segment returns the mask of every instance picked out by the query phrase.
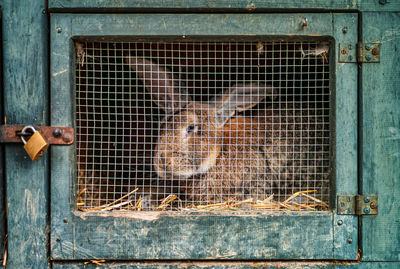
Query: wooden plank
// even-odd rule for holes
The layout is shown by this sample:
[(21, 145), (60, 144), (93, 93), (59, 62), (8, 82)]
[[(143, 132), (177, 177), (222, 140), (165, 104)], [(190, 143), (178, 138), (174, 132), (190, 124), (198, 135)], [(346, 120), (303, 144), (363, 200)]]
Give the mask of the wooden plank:
[[(210, 268), (219, 269), (259, 269), (263, 268), (276, 269), (302, 269), (300, 268), (309, 269), (331, 269), (335, 268), (333, 264), (326, 262), (317, 262), (313, 263), (301, 262), (263, 262), (259, 261), (247, 262), (221, 262), (211, 261), (209, 262), (172, 262), (168, 263), (164, 262), (129, 263), (104, 263), (100, 268), (105, 269), (111, 268), (116, 269), (179, 269), (183, 268), (200, 269), (212, 269)], [(53, 268), (56, 269), (75, 269), (84, 267), (88, 269), (99, 268), (96, 264), (92, 263), (88, 260), (88, 264), (84, 265), (85, 262), (76, 262), (68, 264), (62, 263), (54, 263)]]
[(396, 262), (360, 262), (362, 263), (351, 264), (335, 265), (334, 269), (335, 268), (340, 269), (396, 269), (400, 268), (400, 263)]
[[(293, 35), (302, 36), (311, 36), (332, 35), (332, 14), (267, 14), (249, 14), (245, 16), (242, 14), (180, 14), (178, 17), (177, 14), (121, 14), (117, 16), (104, 15), (100, 14), (75, 14), (71, 16), (71, 35), (76, 37), (83, 36), (101, 37), (108, 36), (118, 36), (127, 38), (128, 35), (135, 36), (142, 36), (155, 37), (181, 36), (183, 40), (198, 35), (207, 36), (230, 37), (230, 36), (251, 38), (251, 37), (271, 35), (285, 36), (287, 38), (294, 38)], [(301, 22), (305, 16), (308, 20), (308, 27), (301, 27)]]
[(208, 0), (181, 1), (167, 0), (163, 1), (151, 0), (121, 0), (117, 1), (111, 0), (49, 0), (49, 8), (53, 11), (70, 11), (74, 9), (78, 10), (89, 9), (97, 12), (102, 11), (114, 12), (120, 10), (128, 10), (132, 11), (139, 10), (149, 10), (154, 11), (161, 10), (165, 11), (186, 10), (214, 11), (224, 9), (222, 10), (249, 12), (262, 12), (274, 10), (286, 10), (290, 9), (297, 10), (311, 10), (318, 11), (337, 10), (384, 11), (400, 11), (400, 3), (397, 1), (386, 1), (389, 3), (382, 4), (377, 0), (338, 0), (334, 1), (318, 0), (304, 0), (299, 3), (299, 1), (293, 0), (280, 1), (278, 0), (254, 0), (250, 1), (244, 0), (220, 0), (216, 1)]
[[(300, 262), (257, 262), (259, 261), (251, 262), (232, 262), (226, 263), (211, 261), (213, 262), (194, 262), (186, 263), (182, 262), (162, 263), (154, 263), (150, 262), (142, 263), (117, 263), (113, 262), (109, 263), (105, 262), (101, 268), (108, 269), (108, 268), (119, 269), (153, 269), (157, 268), (166, 269), (185, 268), (189, 267), (193, 269), (198, 269), (203, 268), (207, 269), (211, 268), (224, 269), (232, 268), (239, 269), (265, 268), (276, 269), (317, 269), (321, 268), (328, 269), (378, 269), (376, 268), (385, 269), (395, 269), (400, 268), (400, 263), (392, 262), (372, 262), (350, 263), (340, 264), (328, 262), (316, 262), (312, 263)], [(55, 269), (74, 269), (81, 268), (85, 262), (76, 262), (71, 264), (55, 263), (53, 267)], [(89, 262), (84, 268), (90, 269), (93, 268), (100, 268), (94, 263)]]
[(362, 23), (362, 41), (374, 41), (381, 42), (381, 62), (376, 64), (362, 64), (362, 110), (363, 115), (362, 124), (362, 194), (377, 194), (379, 203), (377, 216), (363, 216), (362, 221), (362, 244), (364, 259), (371, 261), (400, 261), (400, 149), (400, 55), (398, 51), (400, 47), (400, 13), (364, 13)]
[[(4, 170), (5, 172), (4, 165), (4, 145), (0, 143), (0, 243), (1, 241), (0, 248), (0, 260), (4, 259), (3, 258), (4, 252), (4, 244), (1, 242), (4, 242), (6, 232), (6, 228), (5, 199), (5, 187)], [(3, 87), (3, 83), (1, 83), (0, 88), (0, 123), (4, 125), (4, 116), (2, 106), (3, 108), (3, 98), (4, 94)], [(3, 45), (1, 41), (0, 48), (0, 59), (2, 59), (2, 53)], [(1, 63), (0, 68), (0, 74), (4, 73), (3, 72), (3, 66)], [(1, 31), (0, 33), (0, 40), (3, 40)], [(0, 25), (2, 28), (2, 23), (0, 20)], [(1, 12), (0, 17), (1, 19)], [(1, 0), (0, 3), (1, 6)]]
[[(357, 82), (358, 72), (356, 63), (339, 63), (338, 60), (339, 43), (345, 43), (356, 44), (358, 33), (358, 18), (357, 14), (342, 14), (334, 14), (333, 25), (335, 40), (336, 51), (334, 53), (336, 90), (333, 91), (331, 107), (335, 107), (334, 127), (334, 135), (335, 141), (333, 149), (335, 164), (334, 169), (335, 173), (334, 177), (336, 194), (354, 194), (358, 192), (357, 179), (357, 94)], [(334, 222), (334, 237), (335, 259), (346, 259), (357, 260), (357, 255), (358, 241), (357, 217), (353, 216), (339, 216), (335, 215)]]
[[(117, 214), (106, 213), (102, 216), (95, 217), (82, 214), (73, 218), (71, 222), (56, 224), (64, 226), (63, 234), (52, 233), (52, 258), (56, 260), (61, 259), (185, 259), (327, 259), (332, 258), (332, 217), (330, 213), (286, 214), (282, 215), (265, 214), (245, 216), (230, 216), (202, 214), (189, 216), (169, 215), (161, 215), (157, 212)], [(65, 233), (71, 234), (65, 237)]]
[[(41, 12), (45, 7), (45, 2), (41, 0), (23, 1), (4, 0), (2, 3), (4, 52), (3, 56), (4, 64), (4, 112), (8, 124), (23, 124), (30, 123), (48, 125), (48, 85), (47, 16)], [(35, 163), (31, 161), (21, 145), (5, 145), (6, 184), (8, 215), (8, 268), (48, 268), (48, 238), (47, 234), (48, 214), (48, 154)]]

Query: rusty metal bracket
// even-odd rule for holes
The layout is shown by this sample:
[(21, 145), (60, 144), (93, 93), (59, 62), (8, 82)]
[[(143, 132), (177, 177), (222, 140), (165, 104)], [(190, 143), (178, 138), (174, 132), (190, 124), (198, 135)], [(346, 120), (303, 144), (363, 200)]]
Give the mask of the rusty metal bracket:
[(356, 44), (348, 43), (339, 43), (339, 62), (344, 63), (376, 63), (380, 62), (380, 43), (376, 42), (372, 42), (366, 43), (361, 42)]
[(360, 63), (367, 63), (380, 62), (380, 43), (358, 43), (357, 46), (357, 61)]
[[(71, 145), (74, 141), (74, 132), (73, 128), (69, 127), (61, 127), (45, 126), (41, 126), (33, 125), (41, 134), (46, 139), (49, 144), (54, 145)], [(22, 135), (21, 131), (25, 125), (2, 125), (0, 128), (0, 143), (22, 143), (21, 137)]]
[(359, 216), (366, 215), (377, 215), (378, 211), (378, 195), (337, 195), (337, 215), (355, 215)]

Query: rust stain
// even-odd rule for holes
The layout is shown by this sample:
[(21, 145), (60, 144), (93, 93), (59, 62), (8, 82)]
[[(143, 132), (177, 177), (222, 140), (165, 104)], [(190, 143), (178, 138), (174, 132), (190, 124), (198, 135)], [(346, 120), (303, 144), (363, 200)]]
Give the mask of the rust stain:
[(254, 4), (251, 4), (247, 6), (246, 7), (247, 10), (252, 12), (252, 11), (256, 10), (256, 8)]

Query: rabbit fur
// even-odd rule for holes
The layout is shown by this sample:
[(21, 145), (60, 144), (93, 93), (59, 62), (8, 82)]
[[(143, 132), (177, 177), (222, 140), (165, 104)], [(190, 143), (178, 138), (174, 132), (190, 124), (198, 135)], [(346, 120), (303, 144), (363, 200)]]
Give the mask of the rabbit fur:
[[(276, 90), (261, 83), (248, 83), (236, 84), (222, 94), (206, 103), (192, 101), (189, 95), (179, 88), (177, 81), (169, 70), (145, 58), (128, 57), (127, 62), (150, 94), (154, 103), (165, 111), (166, 116), (160, 126), (160, 132), (153, 156), (153, 166), (158, 176), (163, 179), (176, 180), (189, 201), (195, 202), (208, 201), (225, 201), (234, 196), (235, 200), (250, 199), (264, 199), (273, 193), (279, 192), (288, 195), (302, 188), (322, 188), (321, 182), (328, 180), (328, 170), (320, 168), (320, 162), (329, 157), (323, 155), (321, 146), (327, 141), (309, 141), (311, 137), (325, 137), (317, 131), (321, 122), (315, 109), (310, 106), (306, 108), (289, 104), (277, 111), (271, 109), (260, 112), (254, 117), (246, 117), (238, 114), (253, 107), (267, 97), (273, 100), (277, 95)], [(307, 124), (295, 124), (304, 121), (300, 114), (307, 113)], [(283, 117), (288, 122), (282, 122)], [(313, 126), (308, 131), (307, 126)], [(321, 177), (325, 180), (316, 180)]]

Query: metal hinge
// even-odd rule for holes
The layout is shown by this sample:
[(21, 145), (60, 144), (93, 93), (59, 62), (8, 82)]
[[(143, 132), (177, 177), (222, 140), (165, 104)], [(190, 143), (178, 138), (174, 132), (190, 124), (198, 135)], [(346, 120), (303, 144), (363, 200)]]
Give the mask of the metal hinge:
[(355, 215), (359, 216), (366, 215), (377, 215), (378, 211), (378, 195), (338, 195), (337, 198), (338, 203), (337, 206), (337, 215)]
[(360, 42), (355, 45), (351, 43), (339, 43), (339, 62), (344, 63), (376, 63), (380, 62), (380, 47), (381, 43), (375, 42), (364, 43)]

